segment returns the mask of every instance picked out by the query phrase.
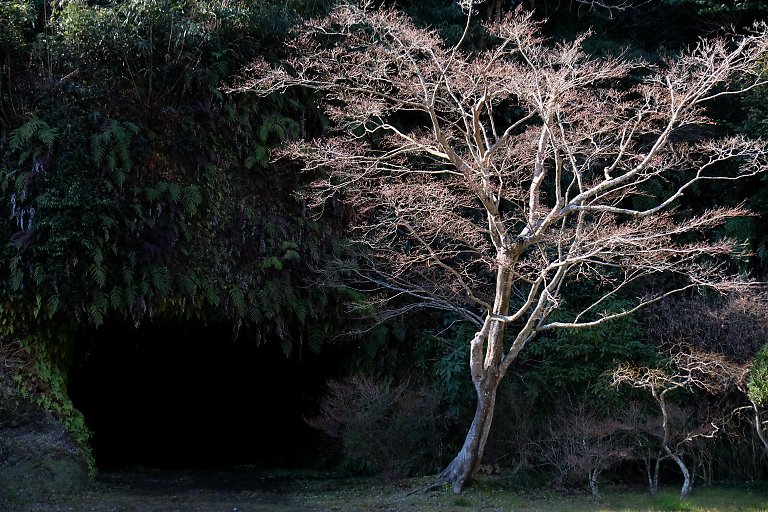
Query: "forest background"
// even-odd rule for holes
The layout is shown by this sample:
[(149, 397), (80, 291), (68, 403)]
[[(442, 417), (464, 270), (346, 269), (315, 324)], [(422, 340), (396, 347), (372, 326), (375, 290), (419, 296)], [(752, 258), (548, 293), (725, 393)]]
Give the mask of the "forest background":
[[(30, 398), (58, 417), (81, 446), (88, 448), (90, 427), (69, 398), (67, 384), (79, 342), (100, 330), (158, 323), (226, 326), (255, 344), (278, 344), (285, 359), (346, 347), (328, 368), (329, 392), (308, 411), (309, 422), (337, 440), (328, 458), (350, 471), (396, 476), (435, 472), (455, 453), (472, 413), (472, 388), (465, 367), (472, 330), (450, 315), (422, 313), (369, 328), (370, 311), (355, 307), (362, 297), (351, 289), (312, 286), (318, 268), (340, 250), (345, 214), (344, 198), (333, 202), (317, 217), (298, 194), (310, 179), (295, 161), (270, 161), (270, 150), (283, 142), (321, 135), (329, 129), (312, 92), (298, 89), (265, 98), (223, 92), (257, 56), (275, 62), (285, 57), (288, 30), (305, 19), (324, 15), (333, 5), (324, 1), (127, 1), (5, 1), (0, 4), (0, 189), (7, 214), (0, 251), (0, 351), (5, 355), (3, 392)], [(754, 425), (768, 401), (766, 352), (757, 355), (768, 339), (768, 315), (757, 298), (690, 295), (667, 300), (636, 315), (595, 328), (540, 338), (523, 352), (500, 392), (499, 409), (486, 455), (485, 471), (507, 470), (522, 482), (582, 486), (602, 478), (653, 484), (653, 465), (660, 460), (662, 478), (677, 471), (661, 450), (664, 435), (657, 403), (647, 390), (611, 386), (611, 372), (623, 364), (674, 371), (673, 348), (685, 345), (753, 369), (714, 394), (686, 385), (671, 394), (670, 446), (686, 461), (696, 482), (765, 479), (767, 451)], [(522, 5), (543, 20), (547, 37), (569, 40), (592, 28), (585, 48), (596, 55), (625, 51), (651, 62), (709, 35), (742, 30), (768, 13), (764, 2), (550, 2), (533, 0)], [(768, 183), (763, 176), (725, 185), (701, 186), (682, 200), (691, 211), (744, 202), (754, 216), (732, 219), (715, 235), (743, 239), (745, 251), (730, 262), (734, 269), (761, 280), (768, 274)], [(766, 135), (766, 92), (759, 90), (717, 104), (711, 113), (725, 130), (757, 137)], [(452, 1), (393, 2), (419, 25), (435, 27), (446, 41), (459, 40), (466, 17)], [(497, 0), (479, 5), (480, 17), (489, 20), (514, 10), (519, 3)], [(485, 40), (479, 28), (469, 42), (481, 48)], [(337, 334), (363, 329), (359, 336)]]

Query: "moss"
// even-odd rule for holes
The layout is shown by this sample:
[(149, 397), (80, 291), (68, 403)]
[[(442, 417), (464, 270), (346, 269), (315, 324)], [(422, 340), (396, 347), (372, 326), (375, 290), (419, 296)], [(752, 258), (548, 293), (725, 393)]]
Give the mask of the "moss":
[(73, 433), (72, 425), (77, 425), (73, 418), (83, 418), (71, 404), (67, 395), (63, 372), (46, 357), (44, 352), (33, 352), (33, 346), (6, 340), (0, 346), (0, 366), (7, 370), (0, 374), (0, 510), (3, 503), (38, 501), (42, 498), (73, 493), (84, 489), (93, 473), (93, 458), (83, 440), (77, 438), (77, 430)]
[(23, 398), (19, 398), (11, 402), (11, 407), (5, 406), (0, 408), (0, 504), (4, 501), (34, 501), (49, 497), (76, 492), (84, 489), (90, 481), (88, 462), (82, 451), (72, 439), (61, 422), (37, 405)]

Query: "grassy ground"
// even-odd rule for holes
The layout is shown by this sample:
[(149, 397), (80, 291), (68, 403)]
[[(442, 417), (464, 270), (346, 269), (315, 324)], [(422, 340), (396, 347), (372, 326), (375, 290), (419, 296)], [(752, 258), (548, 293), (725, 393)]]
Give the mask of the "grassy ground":
[(540, 511), (545, 512), (645, 512), (678, 511), (705, 512), (768, 512), (768, 485), (742, 485), (735, 487), (720, 486), (712, 489), (696, 489), (694, 495), (682, 503), (677, 497), (679, 489), (665, 488), (654, 498), (643, 489), (605, 488), (602, 497), (596, 499), (587, 494), (563, 494), (546, 489), (532, 490), (511, 489), (503, 477), (484, 477), (462, 495), (455, 495), (446, 488), (424, 493), (409, 494), (411, 490), (419, 488), (427, 480), (410, 480), (394, 483), (384, 483), (374, 479), (342, 479), (320, 474), (271, 473), (265, 474), (252, 470), (233, 471), (205, 471), (189, 472), (143, 471), (104, 474), (87, 493), (78, 496), (44, 497), (36, 503), (12, 504), (1, 510), (12, 512), (258, 512), (381, 512), (388, 511), (427, 512), (467, 512), (471, 511), (504, 512)]

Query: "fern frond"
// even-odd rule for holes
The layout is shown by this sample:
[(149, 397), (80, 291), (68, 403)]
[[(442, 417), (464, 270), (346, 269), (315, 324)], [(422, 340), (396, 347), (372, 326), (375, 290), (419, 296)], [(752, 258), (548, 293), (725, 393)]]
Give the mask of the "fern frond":
[(95, 165), (99, 165), (102, 161), (104, 157), (104, 142), (100, 135), (94, 135), (91, 139), (91, 156), (92, 160)]
[(202, 195), (198, 186), (193, 184), (185, 187), (184, 192), (184, 206), (187, 212), (191, 215), (195, 215), (197, 209), (202, 202)]
[(243, 291), (237, 285), (231, 285), (228, 290), (230, 298), (235, 309), (238, 315), (243, 316), (245, 315), (245, 303)]
[(218, 295), (210, 278), (203, 278), (200, 284), (206, 301), (211, 305), (215, 307), (219, 305), (220, 299)]
[(23, 283), (23, 271), (21, 263), (21, 256), (16, 256), (11, 260), (10, 265), (10, 283), (9, 283), (11, 290), (16, 291), (21, 290)]
[(59, 298), (57, 294), (52, 294), (54, 295), (49, 296), (47, 302), (48, 316), (52, 316), (58, 311), (59, 307)]
[(167, 268), (161, 265), (155, 265), (150, 268), (150, 273), (152, 280), (152, 286), (157, 291), (160, 296), (166, 295), (170, 289), (170, 274)]
[(30, 117), (28, 121), (16, 129), (11, 131), (9, 138), (9, 147), (13, 150), (19, 150), (32, 139), (33, 135), (38, 132), (50, 128), (48, 124), (33, 114)]
[(311, 325), (308, 328), (307, 344), (311, 352), (317, 355), (320, 351), (324, 342), (325, 334), (326, 334), (325, 329), (319, 326)]
[(114, 286), (110, 292), (110, 303), (111, 307), (115, 310), (120, 311), (124, 310), (126, 305), (124, 295), (122, 291), (118, 286)]

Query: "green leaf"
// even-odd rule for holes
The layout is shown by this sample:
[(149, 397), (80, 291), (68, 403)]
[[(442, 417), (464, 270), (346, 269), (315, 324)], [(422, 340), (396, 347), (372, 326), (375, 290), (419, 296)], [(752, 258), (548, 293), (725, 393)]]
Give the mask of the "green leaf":
[(244, 316), (245, 312), (245, 306), (244, 295), (241, 289), (237, 286), (232, 285), (228, 290), (233, 305), (237, 311), (238, 315)]
[(58, 311), (59, 307), (59, 299), (58, 295), (54, 294), (49, 296), (47, 302), (48, 316), (52, 316)]
[(195, 215), (199, 206), (202, 202), (203, 198), (200, 189), (197, 185), (193, 184), (188, 186), (184, 190), (184, 206), (187, 212), (191, 215)]

